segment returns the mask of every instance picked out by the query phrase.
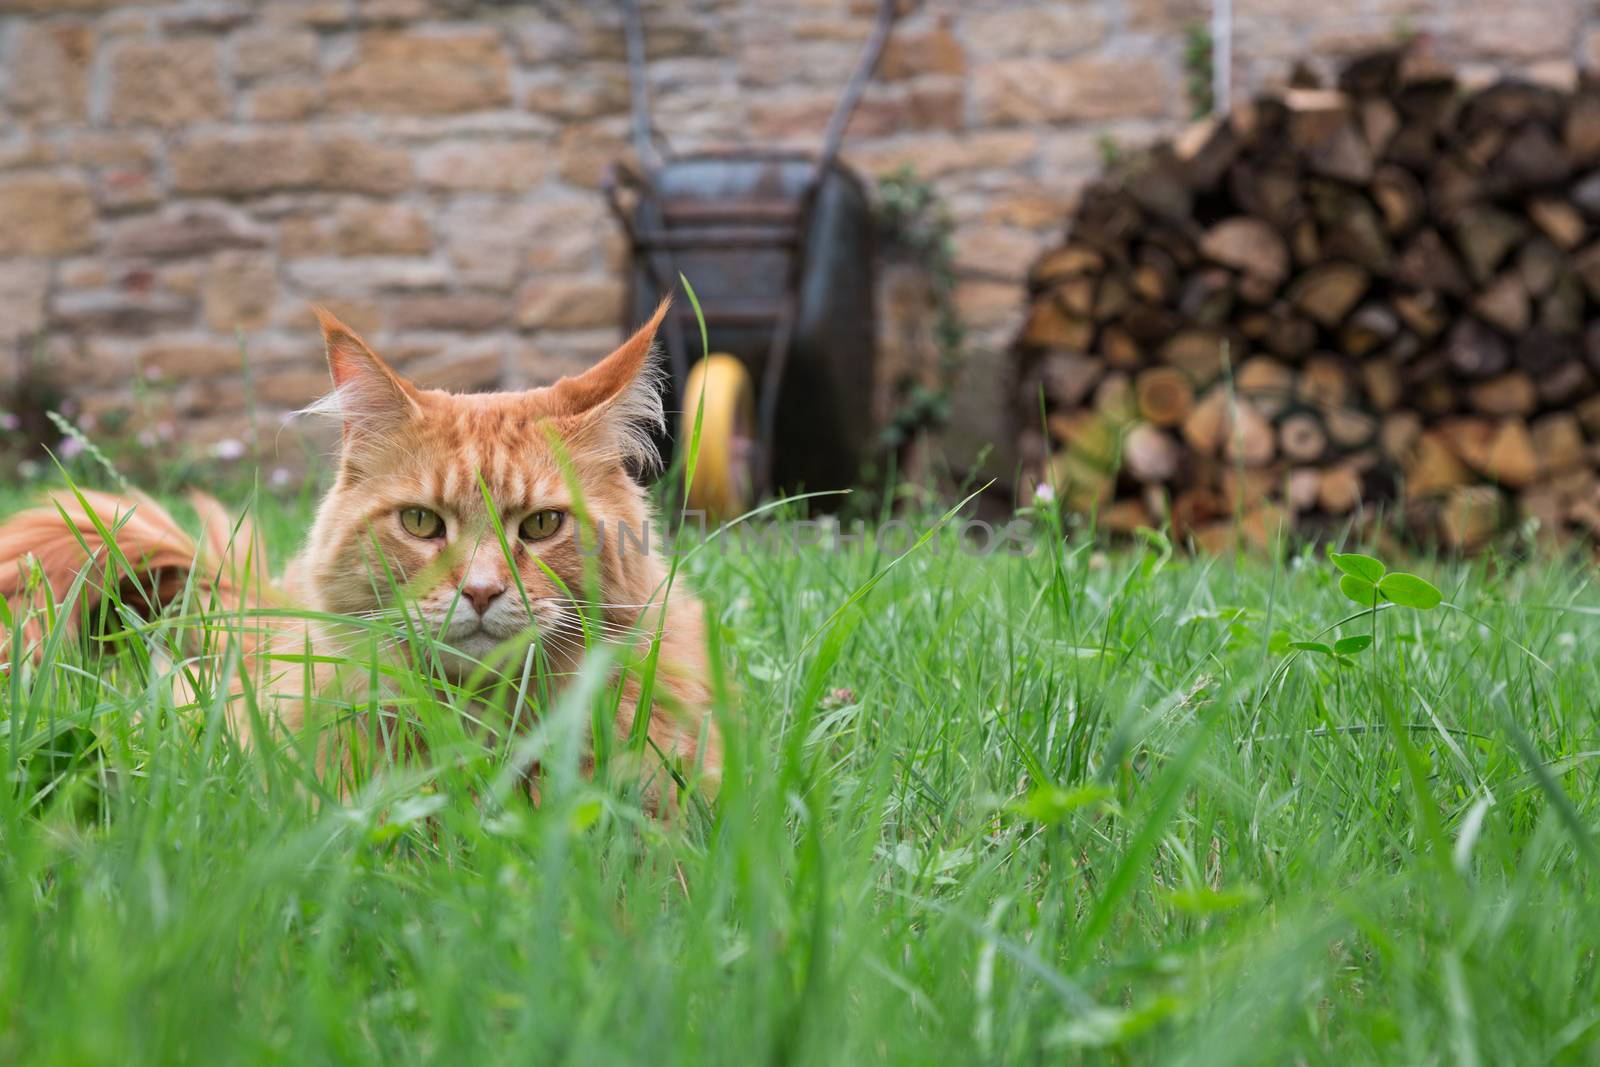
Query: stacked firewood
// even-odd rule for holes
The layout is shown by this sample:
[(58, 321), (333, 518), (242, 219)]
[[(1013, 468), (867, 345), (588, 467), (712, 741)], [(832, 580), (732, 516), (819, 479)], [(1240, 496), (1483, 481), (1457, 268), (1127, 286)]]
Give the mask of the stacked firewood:
[(1086, 190), (1063, 245), (1042, 257), (1030, 272), (1031, 310), (1017, 344), (1021, 448), (1028, 486), (1047, 485), (1069, 506), (1118, 531), (1170, 522), (1180, 537), (1218, 548), (1239, 534), (1266, 539), (1286, 520), (1311, 530), (1398, 516), (1417, 538), (1470, 551), (1523, 517), (1548, 534), (1600, 536), (1600, 231), (1600, 83), (1567, 90), (1507, 81), (1465, 93), (1452, 74), (1416, 50), (1362, 56), (1345, 68), (1333, 89), (1300, 82), (1153, 148)]

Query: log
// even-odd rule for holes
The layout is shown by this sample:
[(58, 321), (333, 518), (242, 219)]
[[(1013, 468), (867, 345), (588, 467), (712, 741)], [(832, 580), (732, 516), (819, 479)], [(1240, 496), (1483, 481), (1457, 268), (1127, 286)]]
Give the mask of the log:
[(1063, 279), (1055, 283), (1051, 288), (1050, 292), (1060, 306), (1072, 317), (1082, 319), (1093, 319), (1095, 297), (1098, 286), (1098, 279), (1092, 276), (1081, 275)]
[(1321, 261), (1323, 257), (1321, 238), (1315, 220), (1308, 218), (1302, 218), (1290, 229), (1290, 248), (1292, 261), (1297, 266), (1303, 268), (1312, 266)]
[(1382, 421), (1379, 434), (1380, 448), (1383, 455), (1392, 462), (1405, 466), (1409, 464), (1423, 431), (1421, 417), (1414, 411), (1399, 411), (1385, 417)]
[(1227, 433), (1229, 400), (1225, 387), (1217, 386), (1208, 391), (1193, 408), (1181, 427), (1182, 437), (1193, 451), (1203, 457), (1214, 456), (1219, 453)]
[(1426, 188), (1431, 214), (1444, 223), (1456, 222), (1483, 198), (1485, 190), (1481, 177), (1481, 166), (1469, 157), (1445, 154), (1437, 160), (1428, 176)]
[(1503, 502), (1499, 492), (1488, 486), (1458, 486), (1451, 490), (1440, 513), (1440, 534), (1446, 545), (1457, 551), (1475, 551), (1487, 545), (1501, 527), (1503, 520)]
[(1288, 476), (1286, 491), (1287, 502), (1293, 512), (1304, 512), (1317, 508), (1322, 475), (1321, 469), (1316, 467), (1301, 467), (1292, 469)]
[(1393, 302), (1396, 311), (1407, 327), (1421, 338), (1430, 340), (1439, 335), (1451, 321), (1450, 311), (1438, 293), (1432, 290), (1396, 296)]
[(1288, 90), (1272, 91), (1131, 158), (1083, 191), (1063, 245), (1033, 262), (1028, 276), (1030, 306), (1015, 344), (1021, 470), (1069, 478), (1071, 505), (1100, 511), (1100, 525), (1119, 533), (1164, 520), (1184, 540), (1228, 549), (1265, 538), (1290, 513), (1310, 528), (1334, 530), (1395, 515), (1447, 545), (1487, 545), (1513, 510), (1535, 519), (1545, 541), (1572, 530), (1600, 544), (1600, 74), (1563, 89), (1502, 83), (1489, 70), (1462, 82), (1426, 48), (1398, 48), (1345, 65), (1337, 90), (1323, 89), (1303, 63)]
[(1174, 141), (1174, 156), (1182, 166), (1185, 181), (1194, 191), (1206, 191), (1214, 188), (1238, 156), (1243, 142), (1229, 119), (1223, 116), (1212, 116), (1192, 123)]
[(1141, 527), (1149, 527), (1153, 525), (1152, 515), (1142, 500), (1137, 498), (1123, 498), (1115, 501), (1100, 511), (1099, 516), (1102, 526), (1111, 533), (1125, 536), (1133, 534)]
[(1023, 343), (1036, 348), (1082, 350), (1088, 347), (1093, 338), (1094, 328), (1092, 321), (1070, 315), (1052, 299), (1044, 299), (1035, 302), (1022, 337)]
[(1195, 487), (1179, 492), (1173, 499), (1171, 510), (1171, 520), (1175, 531), (1181, 538), (1199, 527), (1210, 523), (1227, 514), (1224, 503), (1218, 494), (1209, 488)]
[(1421, 499), (1442, 494), (1471, 481), (1471, 474), (1439, 433), (1423, 432), (1417, 439), (1404, 468), (1406, 500)]
[[(1178, 300), (1178, 310), (1192, 324), (1204, 326), (1224, 326), (1234, 309), (1236, 290), (1235, 279), (1229, 271), (1223, 268), (1210, 268), (1191, 275), (1183, 283)], [(1238, 287), (1242, 295), (1243, 284)]]
[(1109, 367), (1134, 370), (1144, 364), (1143, 353), (1138, 343), (1124, 326), (1114, 323), (1103, 328), (1099, 338), (1099, 351)]
[(1113, 477), (1092, 460), (1070, 448), (1056, 453), (1051, 459), (1047, 481), (1054, 490), (1057, 500), (1070, 510), (1082, 513), (1093, 512), (1111, 500), (1113, 491)]
[(1461, 118), (1462, 125), (1470, 131), (1488, 127), (1517, 127), (1531, 120), (1546, 125), (1552, 125), (1559, 120), (1562, 107), (1559, 95), (1545, 87), (1526, 81), (1499, 80), (1489, 85), (1472, 96)]
[(1572, 263), (1574, 270), (1588, 292), (1591, 299), (1600, 302), (1600, 241), (1588, 246), (1574, 256)]
[(1457, 409), (1460, 405), (1459, 391), (1453, 381), (1435, 378), (1422, 381), (1420, 385), (1416, 386), (1411, 394), (1415, 408), (1426, 415), (1435, 417), (1447, 415)]
[(1249, 467), (1263, 466), (1271, 462), (1276, 454), (1276, 437), (1272, 425), (1246, 400), (1236, 399), (1229, 414), (1229, 422), (1223, 453), (1225, 459)]
[(1071, 413), (1057, 412), (1049, 414), (1045, 420), (1050, 439), (1055, 445), (1068, 446), (1084, 435), (1086, 428), (1092, 425), (1093, 413), (1076, 411)]
[(1395, 276), (1403, 284), (1415, 290), (1440, 293), (1450, 296), (1463, 297), (1469, 294), (1469, 284), (1465, 273), (1456, 257), (1436, 230), (1426, 229), (1417, 234), (1402, 252), (1396, 263)]
[(1367, 401), (1373, 409), (1381, 413), (1390, 411), (1400, 403), (1402, 386), (1399, 372), (1394, 362), (1386, 360), (1368, 360), (1361, 365), (1362, 383)]
[(1085, 244), (1071, 243), (1044, 255), (1036, 262), (1030, 273), (1030, 286), (1036, 291), (1045, 289), (1060, 279), (1073, 276), (1098, 274), (1105, 269), (1105, 257), (1100, 251)]
[(1169, 482), (1177, 473), (1182, 452), (1177, 441), (1164, 431), (1149, 423), (1137, 423), (1128, 432), (1123, 441), (1122, 457), (1124, 469), (1136, 480), (1146, 483)]
[(1240, 531), (1235, 522), (1219, 520), (1190, 528), (1187, 532), (1188, 541), (1200, 552), (1211, 557), (1219, 557), (1233, 554), (1239, 549)]
[(1400, 119), (1398, 111), (1391, 102), (1375, 95), (1359, 101), (1359, 117), (1362, 131), (1374, 159), (1381, 159), (1393, 137), (1400, 129)]
[(1228, 181), (1232, 200), (1247, 214), (1263, 218), (1272, 225), (1286, 228), (1296, 223), (1304, 210), (1298, 169), (1291, 160), (1252, 166), (1237, 163), (1230, 169)]
[(1423, 189), (1411, 172), (1400, 166), (1388, 164), (1379, 169), (1374, 177), (1371, 189), (1372, 198), (1382, 215), (1385, 227), (1389, 235), (1400, 236), (1410, 233), (1423, 219), (1426, 209)]
[(1322, 472), (1318, 490), (1318, 503), (1322, 510), (1332, 515), (1341, 516), (1353, 511), (1361, 502), (1362, 481), (1359, 474), (1346, 464), (1331, 466)]
[(1289, 112), (1289, 134), (1291, 142), (1314, 172), (1343, 181), (1360, 184), (1372, 179), (1374, 165), (1372, 149), (1354, 119), (1350, 98), (1338, 90), (1292, 89), (1284, 94), (1283, 101)]
[(1565, 471), (1582, 465), (1586, 459), (1586, 439), (1576, 415), (1564, 411), (1551, 413), (1534, 421), (1529, 428), (1536, 454), (1543, 472), (1548, 473)]
[(1532, 379), (1523, 371), (1514, 371), (1488, 380), (1474, 383), (1467, 388), (1468, 401), (1473, 410), (1489, 416), (1529, 416), (1538, 408), (1538, 396)]
[(1279, 452), (1292, 463), (1311, 464), (1319, 462), (1327, 452), (1328, 438), (1321, 419), (1313, 412), (1301, 411), (1286, 416), (1278, 426)]
[(1120, 322), (1139, 345), (1152, 347), (1160, 344), (1183, 325), (1182, 317), (1173, 310), (1134, 300), (1122, 314)]
[(1446, 342), (1445, 350), (1451, 366), (1462, 375), (1472, 378), (1486, 378), (1503, 373), (1510, 364), (1510, 351), (1503, 339), (1476, 320), (1464, 316), (1451, 331)]
[(1579, 525), (1592, 537), (1600, 536), (1600, 504), (1592, 499), (1578, 499), (1568, 502), (1566, 510), (1567, 518)]
[(1517, 254), (1516, 269), (1529, 296), (1536, 298), (1544, 295), (1555, 285), (1565, 271), (1566, 257), (1555, 244), (1545, 238), (1534, 238), (1524, 244)]
[(1147, 243), (1141, 250), (1139, 262), (1131, 277), (1131, 287), (1135, 295), (1151, 305), (1160, 306), (1168, 304), (1176, 295), (1178, 283), (1178, 266), (1170, 253), (1163, 249)]
[(1283, 478), (1282, 468), (1275, 466), (1253, 468), (1234, 466), (1224, 466), (1218, 475), (1220, 495), (1232, 514), (1246, 513), (1272, 501), (1281, 489)]
[(1084, 402), (1103, 375), (1105, 368), (1100, 361), (1079, 353), (1054, 351), (1046, 354), (1039, 364), (1040, 377), (1046, 399), (1053, 405), (1063, 407), (1077, 407)]
[(1540, 328), (1549, 333), (1559, 336), (1575, 336), (1583, 330), (1585, 321), (1583, 285), (1572, 272), (1562, 276), (1540, 302), (1538, 321)]
[(1591, 165), (1600, 160), (1600, 96), (1590, 90), (1577, 95), (1567, 113), (1563, 126), (1563, 142), (1569, 158), (1579, 166)]
[(1365, 197), (1338, 184), (1323, 182), (1310, 185), (1315, 214), (1322, 230), (1321, 250), (1326, 259), (1347, 260), (1380, 275), (1386, 275), (1392, 267), (1393, 251), (1377, 211)]
[(1347, 452), (1365, 447), (1372, 442), (1378, 431), (1378, 420), (1368, 413), (1351, 407), (1341, 407), (1325, 413), (1324, 422), (1330, 440), (1341, 449)]
[(1545, 406), (1567, 408), (1573, 405), (1582, 397), (1593, 393), (1596, 386), (1595, 378), (1585, 366), (1576, 359), (1572, 359), (1542, 373), (1538, 378), (1536, 386), (1540, 402)]
[(1517, 503), (1519, 515), (1525, 519), (1534, 519), (1537, 525), (1536, 535), (1543, 544), (1560, 533), (1565, 523), (1566, 503), (1560, 494), (1547, 487), (1538, 487), (1519, 494)]
[(1128, 374), (1121, 372), (1112, 372), (1107, 374), (1095, 391), (1093, 409), (1111, 425), (1126, 425), (1138, 418), (1139, 408), (1132, 381)]
[(1337, 358), (1322, 356), (1308, 360), (1300, 372), (1295, 391), (1296, 398), (1312, 408), (1325, 414), (1341, 407), (1346, 403), (1350, 395), (1351, 381), (1343, 364)]
[(1540, 473), (1540, 464), (1533, 440), (1525, 421), (1520, 418), (1508, 418), (1501, 423), (1491, 443), (1484, 472), (1501, 484), (1515, 488), (1523, 488), (1536, 481)]
[(1600, 437), (1600, 395), (1595, 395), (1585, 400), (1576, 405), (1574, 411), (1579, 420), (1580, 424), (1588, 435)]
[(1118, 270), (1102, 275), (1091, 316), (1098, 322), (1105, 322), (1121, 315), (1128, 307), (1132, 301), (1131, 284), (1126, 271)]
[(1192, 410), (1194, 398), (1190, 377), (1181, 370), (1171, 367), (1153, 367), (1139, 373), (1134, 383), (1139, 413), (1147, 421), (1158, 427), (1173, 427), (1181, 424)]
[(1201, 253), (1212, 261), (1243, 273), (1257, 276), (1275, 287), (1282, 284), (1289, 274), (1289, 251), (1282, 237), (1266, 221), (1248, 216), (1235, 216), (1218, 223), (1207, 230), (1200, 244)]
[(1399, 318), (1393, 309), (1384, 303), (1369, 302), (1360, 306), (1348, 319), (1340, 334), (1341, 347), (1344, 352), (1357, 357), (1368, 355), (1384, 345), (1395, 337), (1400, 328)]
[(1527, 236), (1527, 225), (1516, 217), (1493, 207), (1481, 206), (1463, 212), (1455, 227), (1456, 244), (1472, 278), (1481, 284), (1491, 277), (1507, 254)]
[(1396, 92), (1400, 83), (1400, 64), (1405, 53), (1403, 48), (1388, 47), (1376, 49), (1361, 54), (1349, 61), (1338, 74), (1338, 88), (1353, 96), (1368, 97), (1389, 95)]
[(1240, 517), (1237, 531), (1247, 545), (1258, 551), (1277, 553), (1283, 549), (1290, 523), (1290, 517), (1283, 508), (1270, 501), (1264, 501)]
[(1570, 174), (1571, 164), (1556, 139), (1543, 124), (1527, 123), (1515, 129), (1507, 138), (1504, 146), (1495, 158), (1491, 171), (1492, 179), (1490, 193), (1502, 197), (1563, 183)]
[(1528, 202), (1527, 211), (1532, 222), (1561, 249), (1570, 251), (1581, 245), (1587, 230), (1587, 225), (1582, 214), (1570, 202), (1553, 197), (1538, 197)]
[(1529, 293), (1518, 271), (1506, 271), (1496, 278), (1478, 293), (1471, 305), (1474, 312), (1483, 320), (1508, 335), (1518, 335), (1529, 327), (1531, 320)]
[(1600, 170), (1588, 175), (1574, 184), (1568, 192), (1571, 201), (1586, 215), (1591, 218), (1600, 218)]
[(1337, 327), (1366, 291), (1370, 280), (1367, 271), (1351, 263), (1330, 262), (1300, 274), (1289, 287), (1288, 298), (1292, 304), (1314, 321), (1328, 328)]
[(1185, 329), (1173, 335), (1161, 349), (1160, 356), (1163, 363), (1183, 371), (1196, 383), (1204, 384), (1216, 378), (1221, 372), (1230, 347), (1227, 337), (1219, 331), (1207, 329)]
[(1483, 417), (1461, 416), (1443, 420), (1438, 423), (1438, 431), (1455, 455), (1470, 468), (1483, 473), (1487, 472), (1493, 442), (1497, 432), (1495, 421)]
[(1296, 314), (1285, 302), (1269, 309), (1268, 327), (1262, 339), (1263, 345), (1271, 352), (1289, 358), (1297, 358), (1311, 351), (1316, 344), (1317, 336), (1316, 327), (1311, 321)]
[(1257, 356), (1245, 360), (1233, 377), (1236, 391), (1251, 402), (1265, 417), (1274, 418), (1287, 407), (1293, 396), (1295, 375), (1287, 366), (1269, 357)]

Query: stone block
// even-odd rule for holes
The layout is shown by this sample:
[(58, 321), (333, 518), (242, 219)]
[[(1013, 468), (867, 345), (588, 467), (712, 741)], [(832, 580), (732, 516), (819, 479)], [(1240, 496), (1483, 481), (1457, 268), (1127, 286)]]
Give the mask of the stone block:
[(76, 23), (21, 24), (12, 32), (7, 57), (7, 103), (14, 121), (48, 123), (83, 121), (87, 116), (90, 67), (93, 61), (94, 41), (92, 29), (87, 25)]
[(1167, 114), (1178, 104), (1172, 89), (1173, 80), (1166, 64), (1152, 57), (1105, 58), (1098, 55), (1066, 60), (1025, 57), (983, 63), (973, 71), (972, 92), (975, 111), (981, 121), (998, 124), (1052, 123)]
[(206, 324), (211, 330), (227, 335), (237, 330), (255, 330), (266, 325), (275, 302), (277, 285), (274, 261), (270, 255), (258, 252), (226, 251), (212, 257), (204, 282), (203, 295), (203, 311)]
[(109, 62), (108, 118), (115, 125), (151, 125), (174, 128), (227, 116), (229, 103), (223, 79), (220, 46), (214, 41), (200, 36), (173, 40), (129, 40), (114, 45)]
[(328, 77), (328, 100), (332, 110), (407, 115), (446, 114), (507, 106), (511, 100), (510, 60), (497, 32), (488, 28), (434, 33), (374, 32), (362, 36), (352, 59)]
[(82, 177), (22, 173), (0, 178), (0, 256), (57, 256), (85, 249), (94, 243), (95, 208), (88, 183)]

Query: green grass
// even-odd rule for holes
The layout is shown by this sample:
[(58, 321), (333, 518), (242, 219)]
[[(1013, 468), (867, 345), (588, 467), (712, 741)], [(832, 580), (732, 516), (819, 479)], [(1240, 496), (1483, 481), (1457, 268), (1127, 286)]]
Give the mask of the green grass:
[[(0, 1063), (461, 1063), (1592, 1063), (1600, 1056), (1596, 818), (1599, 600), (1588, 569), (1574, 564), (1412, 565), (1445, 591), (1444, 609), (1379, 613), (1376, 645), (1350, 658), (1281, 654), (1274, 633), (1306, 640), (1352, 614), (1329, 563), (1309, 551), (1284, 563), (1190, 561), (1136, 548), (1105, 555), (1071, 544), (984, 559), (929, 545), (896, 565), (871, 551), (699, 552), (684, 568), (707, 600), (715, 653), (737, 698), (724, 712), (729, 771), (718, 803), (666, 829), (641, 815), (635, 800), (575, 774), (574, 729), (589, 709), (561, 703), (545, 712), (545, 798), (538, 808), (503, 790), (509, 747), (472, 745), (448, 696), (416, 700), (433, 760), (384, 772), (346, 805), (322, 801), (302, 751), (236, 748), (204, 708), (172, 707), (161, 668), (135, 639), (90, 655), (71, 645), (40, 674), (5, 678), (0, 727), (8, 785), (0, 800)], [(295, 503), (270, 507), (266, 522), (280, 546), (306, 523)], [(1370, 631), (1364, 616), (1331, 635)]]

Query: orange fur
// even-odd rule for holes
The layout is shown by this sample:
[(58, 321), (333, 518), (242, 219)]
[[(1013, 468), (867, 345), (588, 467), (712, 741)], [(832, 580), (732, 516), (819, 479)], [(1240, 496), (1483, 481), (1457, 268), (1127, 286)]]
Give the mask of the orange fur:
[[(617, 535), (622, 526), (641, 537), (654, 523), (646, 493), (627, 472), (642, 459), (651, 424), (660, 422), (660, 402), (651, 366), (652, 340), (667, 308), (664, 303), (647, 325), (592, 369), (543, 389), (462, 396), (418, 387), (396, 373), (349, 328), (319, 309), (335, 392), (310, 410), (340, 416), (344, 432), (338, 474), (321, 503), (304, 547), (276, 586), (269, 582), (259, 539), (247, 524), (236, 529), (214, 500), (195, 498), (204, 531), (198, 545), (153, 501), (85, 492), (84, 500), (108, 527), (121, 521), (114, 538), (149, 594), (129, 600), (156, 610), (189, 585), (205, 600), (240, 614), (284, 601), (320, 612), (365, 618), (395, 607), (391, 575), (407, 587), (406, 612), (460, 653), (444, 656), (443, 670), (458, 679), (509, 638), (536, 632), (549, 658), (554, 689), (583, 654), (583, 612), (601, 631), (643, 645), (660, 629), (663, 643), (647, 734), (661, 752), (714, 786), (720, 766), (719, 740), (707, 712), (700, 607), (680, 584), (667, 597), (663, 561)], [(36, 561), (54, 598), (64, 598), (86, 562), (100, 575), (108, 552), (78, 498), (57, 493), (50, 505), (21, 513), (0, 526), (0, 595), (22, 610), (30, 561)], [(290, 653), (334, 638), (324, 627), (278, 625), (265, 641), (243, 634), (244, 671), (262, 692), (276, 691), (269, 652)], [(518, 538), (519, 523), (532, 514), (553, 508), (565, 516), (555, 534), (543, 540)], [(424, 539), (407, 531), (399, 515), (420, 506), (442, 518), (445, 536)], [(297, 698), (283, 698), (269, 713), (287, 729), (301, 728), (310, 713)], [(603, 531), (600, 548), (587, 562), (578, 542), (580, 510)], [(637, 715), (638, 683), (626, 680), (616, 728), (626, 733)], [(483, 497), (486, 489), (510, 548), (507, 560)], [(597, 577), (594, 602), (585, 597), (585, 574)], [(31, 643), (41, 634), (36, 618), (25, 632)]]

